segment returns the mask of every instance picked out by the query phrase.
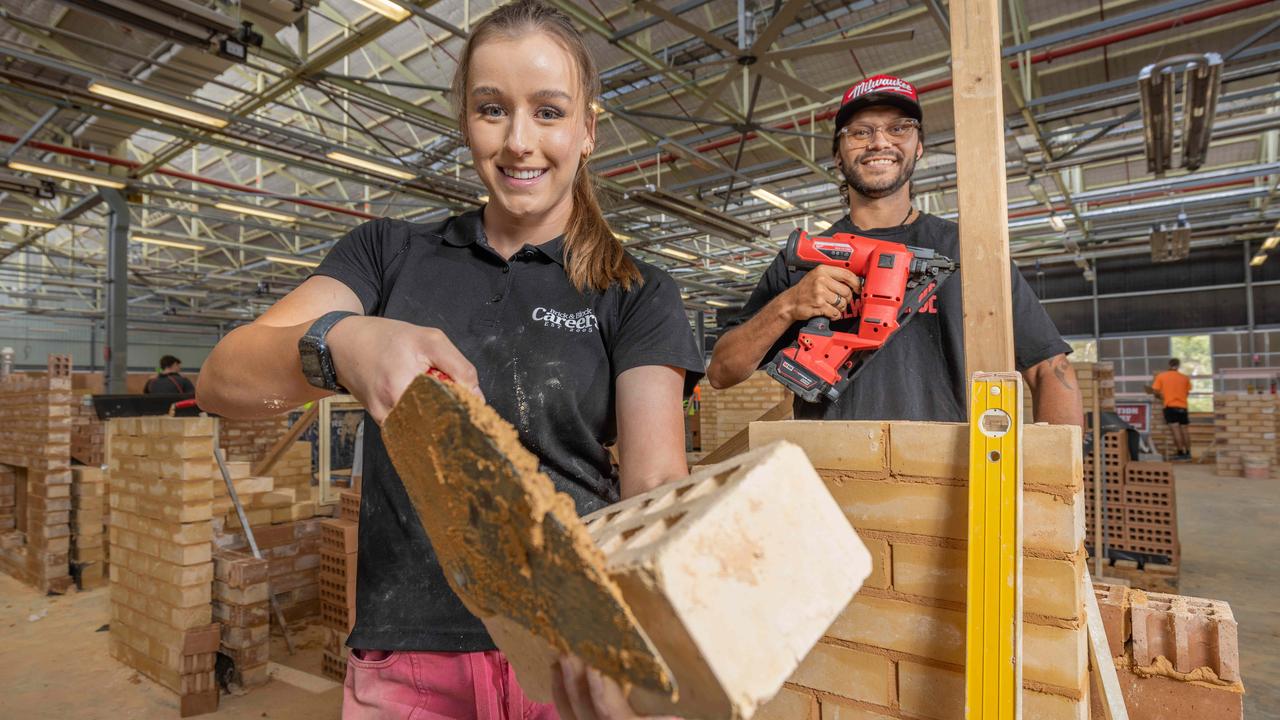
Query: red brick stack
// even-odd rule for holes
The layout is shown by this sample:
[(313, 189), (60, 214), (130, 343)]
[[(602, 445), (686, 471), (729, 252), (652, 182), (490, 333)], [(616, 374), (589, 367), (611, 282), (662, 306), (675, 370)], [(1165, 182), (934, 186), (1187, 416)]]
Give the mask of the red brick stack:
[(112, 656), (180, 695), (183, 716), (212, 711), (217, 708), (218, 690), (214, 675), (214, 661), (221, 633), (216, 623), (212, 624), (212, 475), (213, 423), (209, 418), (144, 417), (112, 420), (109, 476), (111, 516), (110, 541), (112, 545), (110, 649)]
[(93, 407), (91, 395), (85, 394), (74, 398), (72, 405), (71, 426), (71, 458), (76, 462), (89, 466), (100, 466), (105, 463), (104, 446), (104, 428)]
[(73, 574), (82, 591), (107, 585), (104, 514), (106, 495), (105, 477), (100, 467), (72, 466), (71, 527), (72, 534), (71, 561), (74, 570)]
[(243, 688), (255, 687), (266, 683), (270, 648), (269, 566), (267, 560), (259, 560), (249, 554), (230, 550), (220, 549), (214, 553), (213, 616), (222, 626), (220, 652), (230, 657), (234, 664), (233, 681)]
[(320, 602), (321, 620), (326, 630), (322, 667), (325, 675), (338, 680), (345, 678), (347, 652), (345, 646), (346, 639), (354, 624), (359, 495), (351, 492), (343, 492), (341, 503), (342, 518), (322, 521), (321, 571), (320, 576)]

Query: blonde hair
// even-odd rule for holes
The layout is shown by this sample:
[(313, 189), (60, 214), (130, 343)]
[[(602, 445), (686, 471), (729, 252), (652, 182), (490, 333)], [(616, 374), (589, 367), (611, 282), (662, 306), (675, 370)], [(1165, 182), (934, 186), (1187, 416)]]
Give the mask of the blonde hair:
[[(459, 125), (465, 130), (468, 117), (467, 89), (471, 58), (476, 47), (493, 37), (510, 38), (543, 31), (559, 42), (573, 59), (578, 72), (583, 99), (582, 112), (592, 114), (592, 102), (601, 92), (599, 73), (585, 43), (567, 15), (540, 0), (518, 0), (499, 7), (474, 27), (465, 45), (452, 81), (451, 91)], [(616, 281), (625, 290), (643, 282), (638, 269), (613, 233), (604, 217), (587, 164), (587, 159), (584, 155), (578, 165), (572, 189), (573, 206), (565, 233), (564, 246), (566, 273), (570, 281), (580, 292), (603, 291)]]

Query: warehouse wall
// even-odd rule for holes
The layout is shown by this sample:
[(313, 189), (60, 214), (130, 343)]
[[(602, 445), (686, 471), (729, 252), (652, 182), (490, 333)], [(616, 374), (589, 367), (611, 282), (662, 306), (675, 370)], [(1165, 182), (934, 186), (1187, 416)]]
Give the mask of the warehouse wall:
[[(104, 333), (99, 323), (96, 333), (96, 341), (91, 339), (94, 334), (92, 323), (86, 321), (20, 316), (0, 317), (0, 348), (11, 347), (15, 350), (15, 369), (20, 370), (44, 370), (48, 354), (71, 354), (77, 371), (87, 370), (93, 365), (102, 371)], [(133, 372), (149, 372), (155, 369), (161, 356), (171, 354), (184, 360), (184, 369), (197, 371), (219, 338), (218, 329), (176, 324), (171, 327), (148, 329), (130, 327), (128, 365)]]

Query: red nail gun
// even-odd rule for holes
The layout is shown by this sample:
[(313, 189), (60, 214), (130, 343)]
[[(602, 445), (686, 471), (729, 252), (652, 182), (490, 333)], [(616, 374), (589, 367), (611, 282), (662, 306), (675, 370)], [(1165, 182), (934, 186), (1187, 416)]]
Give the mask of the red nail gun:
[(845, 268), (862, 278), (861, 292), (850, 304), (842, 318), (857, 317), (856, 332), (839, 332), (831, 330), (829, 317), (813, 317), (801, 330), (797, 342), (779, 352), (764, 370), (807, 402), (817, 402), (821, 397), (834, 402), (880, 347), (935, 297), (942, 284), (956, 271), (958, 263), (931, 250), (874, 239), (850, 233), (836, 233), (830, 236), (814, 236), (796, 229), (787, 241), (784, 255), (789, 268), (806, 269), (824, 265)]

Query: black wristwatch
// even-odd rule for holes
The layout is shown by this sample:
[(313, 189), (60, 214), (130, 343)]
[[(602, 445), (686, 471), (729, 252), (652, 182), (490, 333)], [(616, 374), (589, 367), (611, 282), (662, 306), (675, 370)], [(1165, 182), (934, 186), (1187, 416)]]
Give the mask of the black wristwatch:
[(340, 321), (357, 313), (346, 311), (333, 311), (325, 314), (316, 320), (298, 342), (298, 346), (303, 374), (310, 385), (339, 393), (347, 392), (337, 381), (336, 371), (326, 337), (330, 330)]

